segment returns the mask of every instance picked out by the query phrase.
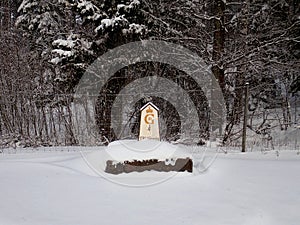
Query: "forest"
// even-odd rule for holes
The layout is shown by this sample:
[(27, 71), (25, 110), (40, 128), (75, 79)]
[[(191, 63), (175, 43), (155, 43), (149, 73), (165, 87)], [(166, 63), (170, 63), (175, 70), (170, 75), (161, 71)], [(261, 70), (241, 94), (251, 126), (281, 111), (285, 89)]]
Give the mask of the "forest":
[[(249, 137), (247, 145), (265, 145), (270, 148), (274, 145), (287, 145), (298, 140), (289, 140), (288, 135), (300, 129), (300, 1), (294, 0), (111, 0), (0, 0), (0, 147), (20, 147), (66, 145), (103, 145), (120, 138), (138, 138), (139, 110), (148, 100), (154, 102), (161, 110), (163, 140), (176, 142), (204, 144), (211, 138), (217, 139), (222, 146), (241, 146), (244, 126)], [(201, 88), (182, 71), (167, 64), (156, 62), (142, 62), (124, 67), (115, 73), (92, 101), (84, 98), (75, 104), (74, 94), (77, 86), (87, 69), (97, 58), (113, 49), (129, 43), (144, 40), (154, 40), (168, 42), (182, 46), (201, 57), (210, 68), (222, 91), (226, 107), (225, 123), (221, 135), (213, 136), (209, 129), (210, 115), (207, 99), (203, 96)], [(111, 112), (113, 104), (123, 89), (135, 80), (156, 75), (171, 80), (184, 89), (196, 107), (202, 131), (189, 141), (189, 134), (181, 135), (180, 118), (174, 105), (162, 98), (150, 94), (142, 97), (136, 102), (123, 102), (124, 109), (120, 110), (120, 118), (117, 118), (119, 131), (112, 130)], [(285, 141), (277, 138), (279, 134), (285, 134)]]

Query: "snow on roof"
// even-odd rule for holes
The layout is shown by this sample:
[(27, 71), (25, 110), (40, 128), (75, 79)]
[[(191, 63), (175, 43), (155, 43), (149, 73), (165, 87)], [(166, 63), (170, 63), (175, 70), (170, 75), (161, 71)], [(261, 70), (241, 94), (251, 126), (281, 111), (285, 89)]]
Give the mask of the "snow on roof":
[(151, 102), (149, 102), (143, 106), (140, 110), (141, 111), (145, 109), (146, 107), (150, 105), (158, 111), (159, 111), (159, 108)]

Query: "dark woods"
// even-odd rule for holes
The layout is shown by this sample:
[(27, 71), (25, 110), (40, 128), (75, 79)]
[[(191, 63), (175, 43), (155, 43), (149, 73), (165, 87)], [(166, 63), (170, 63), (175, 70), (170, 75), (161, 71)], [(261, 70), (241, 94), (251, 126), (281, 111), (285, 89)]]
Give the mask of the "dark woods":
[[(219, 137), (223, 144), (235, 145), (240, 143), (243, 118), (245, 84), (249, 82), (248, 129), (259, 138), (263, 139), (267, 135), (271, 136), (273, 130), (287, 130), (300, 120), (296, 110), (299, 106), (300, 36), (300, 10), (299, 1), (293, 0), (215, 1), (193, 0), (164, 1), (148, 0), (119, 0), (113, 1), (59, 0), (1, 0), (0, 8), (0, 146), (78, 145), (90, 145), (107, 143), (118, 138), (111, 128), (110, 115), (112, 104), (122, 88), (138, 78), (155, 75), (168, 78), (186, 90), (196, 106), (202, 128), (199, 139), (192, 142), (204, 143), (210, 136), (208, 104), (199, 87), (182, 72), (167, 65), (152, 63), (142, 63), (124, 68), (111, 79), (93, 102), (83, 100), (80, 106), (74, 105), (73, 94), (77, 84), (88, 66), (97, 58), (109, 50), (132, 41), (147, 40), (161, 40), (179, 44), (198, 54), (209, 65), (222, 90), (226, 103), (227, 117), (223, 135)], [(164, 140), (175, 141), (180, 138), (180, 120), (175, 108), (163, 99), (147, 96), (130, 107), (127, 114), (120, 115), (120, 129), (124, 129), (122, 138), (128, 137), (132, 138), (136, 137), (138, 124), (138, 109), (145, 102), (150, 99), (162, 107), (162, 113)]]

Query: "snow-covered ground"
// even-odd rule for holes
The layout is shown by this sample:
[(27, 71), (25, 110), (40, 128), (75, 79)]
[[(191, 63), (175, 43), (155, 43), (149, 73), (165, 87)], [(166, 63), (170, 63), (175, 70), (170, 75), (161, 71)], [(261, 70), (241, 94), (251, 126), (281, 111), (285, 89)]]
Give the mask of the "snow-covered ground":
[[(204, 148), (185, 148), (187, 155), (192, 152), (195, 164), (194, 173), (171, 173), (153, 172), (135, 173), (107, 176), (99, 170), (103, 167), (93, 168), (102, 157), (109, 155), (108, 150), (115, 153), (109, 156), (124, 158), (124, 154), (118, 154), (118, 144), (107, 148), (101, 147), (79, 148), (80, 147), (31, 149), (25, 150), (5, 150), (0, 155), (0, 225), (113, 225), (117, 224), (128, 225), (136, 224), (145, 225), (163, 224), (177, 225), (181, 224), (194, 225), (204, 224), (211, 225), (298, 225), (300, 220), (300, 155), (295, 151), (286, 151), (252, 152), (243, 154), (236, 152), (226, 154), (209, 150), (203, 155)], [(161, 149), (167, 149), (168, 154), (178, 154), (171, 151), (167, 144), (163, 144)], [(184, 151), (178, 151), (182, 157)], [(132, 143), (128, 145), (138, 147)], [(151, 149), (147, 148), (147, 155)]]

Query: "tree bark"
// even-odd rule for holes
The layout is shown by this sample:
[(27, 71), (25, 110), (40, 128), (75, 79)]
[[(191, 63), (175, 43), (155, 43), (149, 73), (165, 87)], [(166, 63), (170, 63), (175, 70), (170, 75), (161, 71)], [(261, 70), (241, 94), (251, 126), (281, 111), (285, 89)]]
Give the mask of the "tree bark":
[(225, 86), (225, 77), (222, 59), (223, 57), (225, 41), (225, 37), (224, 16), (224, 11), (226, 6), (223, 0), (215, 0), (213, 5), (214, 23), (213, 47), (213, 53), (212, 57), (213, 61), (212, 71), (220, 86), (224, 94)]

